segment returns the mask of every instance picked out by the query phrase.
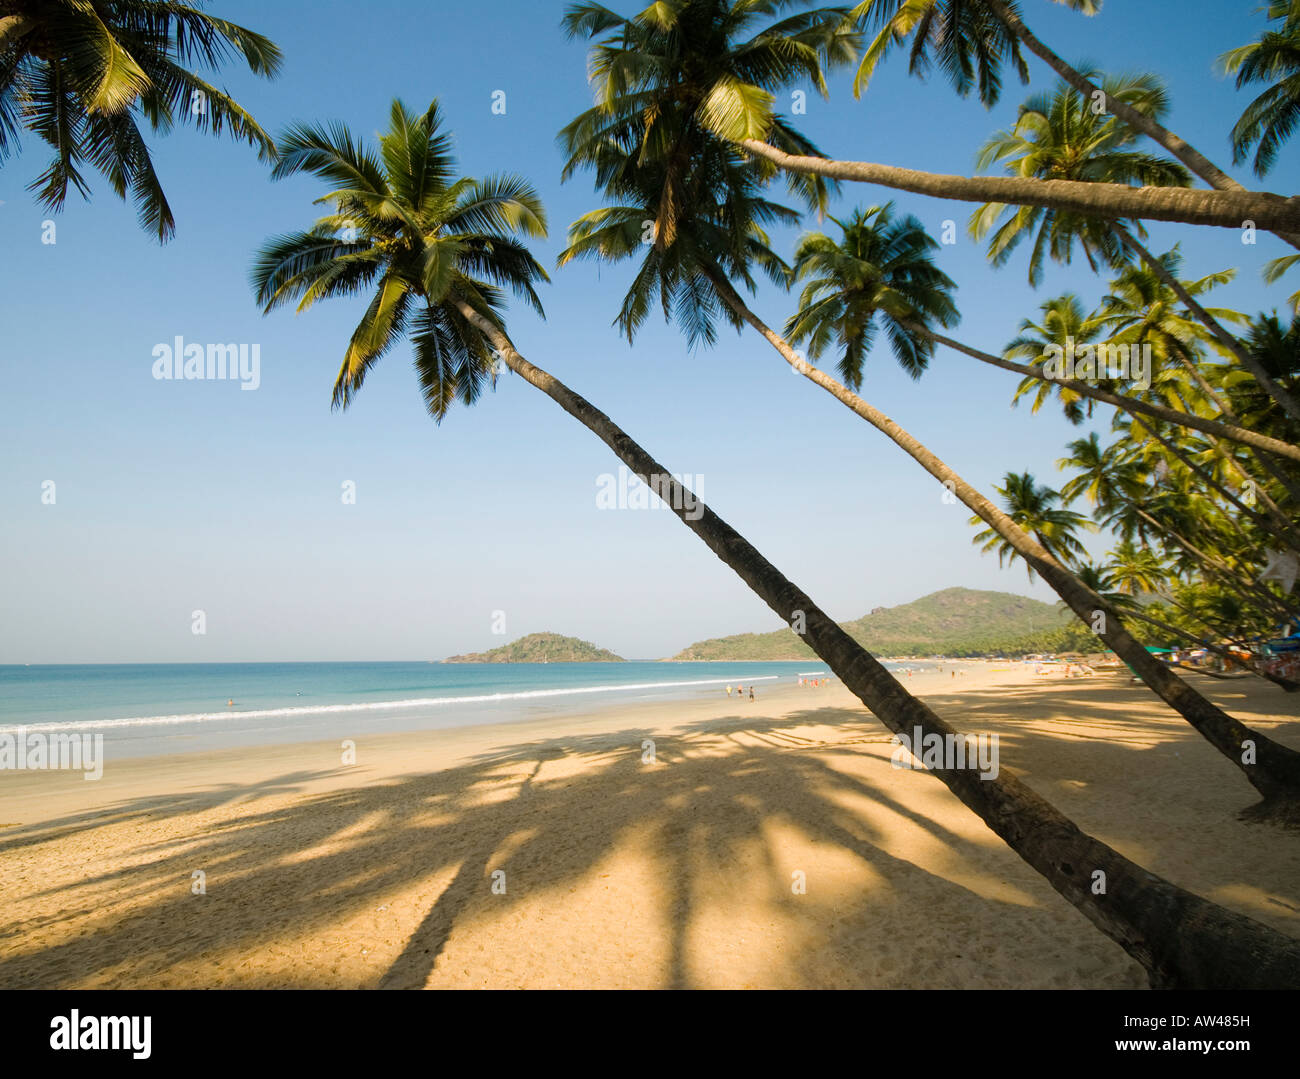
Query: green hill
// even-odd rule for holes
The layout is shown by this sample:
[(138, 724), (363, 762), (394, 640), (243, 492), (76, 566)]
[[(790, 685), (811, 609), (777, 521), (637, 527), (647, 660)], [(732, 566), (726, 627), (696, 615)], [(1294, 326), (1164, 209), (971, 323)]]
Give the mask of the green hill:
[[(878, 608), (858, 619), (840, 624), (856, 640), (876, 655), (971, 655), (1085, 648), (1087, 635), (1073, 632), (1073, 615), (1055, 605), (1008, 593), (951, 587), (898, 607)], [(676, 655), (673, 660), (792, 660), (812, 657), (813, 653), (790, 629), (784, 629), (769, 633), (739, 635), (696, 642)]]
[(622, 657), (582, 640), (553, 633), (543, 632), (528, 635), (490, 651), (449, 657), (442, 662), (453, 663), (625, 662)]

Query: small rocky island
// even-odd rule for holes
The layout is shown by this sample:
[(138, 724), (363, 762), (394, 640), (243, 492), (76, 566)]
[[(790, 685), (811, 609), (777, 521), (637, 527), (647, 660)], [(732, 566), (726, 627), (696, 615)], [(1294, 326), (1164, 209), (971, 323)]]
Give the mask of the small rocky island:
[(550, 632), (528, 634), (510, 643), (488, 651), (447, 657), (444, 663), (565, 663), (588, 662), (626, 662), (622, 657), (586, 641)]

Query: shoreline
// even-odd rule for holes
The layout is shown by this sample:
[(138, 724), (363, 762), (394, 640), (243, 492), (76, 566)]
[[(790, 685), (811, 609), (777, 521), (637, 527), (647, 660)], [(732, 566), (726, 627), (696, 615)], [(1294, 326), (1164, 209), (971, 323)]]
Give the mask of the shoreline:
[[(114, 787), (157, 777), (166, 789), (173, 774), (215, 781), (218, 774), (243, 766), (256, 770), (263, 760), (269, 765), (288, 761), (309, 762), (324, 772), (336, 769), (343, 774), (366, 775), (366, 753), (378, 753), (388, 767), (395, 753), (416, 750), (435, 753), (441, 763), (461, 763), (472, 753), (500, 743), (508, 744), (531, 733), (559, 738), (566, 734), (593, 735), (630, 716), (652, 721), (666, 710), (680, 711), (690, 718), (712, 714), (720, 703), (751, 704), (748, 700), (721, 694), (669, 701), (611, 701), (568, 709), (561, 715), (532, 716), (486, 722), (357, 733), (350, 740), (358, 744), (358, 763), (345, 769), (340, 764), (341, 740), (318, 737), (266, 743), (238, 743), (223, 747), (110, 758), (101, 779), (88, 782), (79, 771), (0, 771), (0, 825), (24, 816), (19, 803), (30, 800), (34, 808), (38, 790), (43, 810), (53, 801), (80, 805), (93, 803)], [(783, 703), (787, 697), (819, 692), (792, 685), (768, 687), (753, 704)], [(676, 725), (659, 723), (653, 729), (662, 732)], [(124, 773), (118, 783), (112, 782), (117, 771)], [(866, 719), (870, 714), (858, 703)]]
[[(501, 686), (495, 682), (412, 688), (394, 685), (383, 699), (317, 699), (271, 698), (260, 704), (244, 702), (232, 708), (125, 715), (44, 715), (21, 723), (0, 719), (0, 736), (62, 733), (81, 738), (102, 734), (110, 761), (222, 750), (228, 747), (272, 746), (350, 737), (500, 725), (539, 718), (594, 714), (642, 703), (668, 704), (709, 698), (729, 685), (757, 685), (760, 694), (795, 684), (795, 678), (815, 675), (835, 682), (835, 676), (819, 661), (820, 671), (794, 670), (802, 665), (789, 661), (703, 662), (723, 668), (712, 677), (680, 681), (588, 682), (554, 685), (543, 682)], [(122, 704), (121, 711), (148, 712), (148, 704)], [(950, 667), (974, 668), (979, 661), (946, 661)], [(782, 669), (761, 674), (770, 665)], [(895, 672), (906, 678), (906, 668)]]
[[(336, 771), (339, 777), (367, 775), (366, 754), (376, 753), (386, 774), (394, 766), (397, 755), (415, 750), (431, 756), (441, 765), (461, 763), (499, 743), (510, 744), (530, 733), (557, 738), (572, 734), (589, 738), (623, 722), (649, 723), (646, 733), (666, 733), (690, 722), (714, 716), (719, 706), (735, 705), (740, 716), (768, 717), (794, 702), (819, 703), (827, 693), (836, 697), (822, 706), (857, 713), (887, 739), (891, 736), (834, 675), (828, 675), (828, 685), (818, 689), (787, 683), (761, 687), (754, 703), (737, 693), (729, 698), (720, 687), (719, 693), (662, 700), (605, 700), (575, 701), (561, 713), (401, 729), (357, 730), (348, 737), (358, 750), (357, 765), (341, 766), (342, 739), (318, 736), (276, 741), (247, 741), (236, 738), (229, 745), (106, 757), (101, 779), (89, 780), (76, 770), (0, 770), (0, 830), (8, 823), (28, 823), (21, 803), (38, 798), (43, 811), (55, 805), (81, 808), (103, 800), (109, 791), (160, 781), (164, 790), (190, 788), (170, 786), (171, 777), (185, 777), (187, 783), (218, 782), (222, 774), (251, 771), (260, 781), (270, 777), (261, 770), (290, 763), (307, 764), (321, 776)], [(935, 671), (897, 672), (919, 696), (950, 684)], [(988, 664), (989, 674), (1013, 670), (993, 665), (997, 661), (961, 661)], [(686, 717), (665, 720), (665, 712)]]

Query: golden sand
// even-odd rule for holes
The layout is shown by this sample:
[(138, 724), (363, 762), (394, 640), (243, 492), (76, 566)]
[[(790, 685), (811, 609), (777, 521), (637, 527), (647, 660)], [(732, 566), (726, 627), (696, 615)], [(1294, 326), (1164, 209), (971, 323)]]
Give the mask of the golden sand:
[[(357, 738), (357, 764), (343, 767), (334, 741), (109, 763), (99, 783), (56, 772), (0, 774), (0, 987), (1143, 987), (1142, 969), (1059, 897), (932, 776), (890, 766), (890, 736), (841, 686), (760, 690), (756, 702), (725, 697), (490, 727)], [(905, 681), (960, 730), (998, 733), (1001, 762), (1093, 834), (1176, 884), (1300, 937), (1300, 844), (1293, 833), (1236, 819), (1254, 793), (1231, 766), (1127, 673), (1080, 679), (1045, 678), (1020, 665), (972, 664), (963, 677), (921, 673)], [(1255, 728), (1300, 749), (1299, 701), (1257, 680), (1222, 682), (1191, 676), (1203, 691)], [(193, 894), (200, 870), (207, 894)]]

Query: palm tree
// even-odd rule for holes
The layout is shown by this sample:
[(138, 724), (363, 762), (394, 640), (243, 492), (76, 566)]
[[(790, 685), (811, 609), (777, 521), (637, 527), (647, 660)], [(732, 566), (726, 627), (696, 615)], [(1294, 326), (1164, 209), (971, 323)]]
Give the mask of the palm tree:
[[(1263, 33), (1261, 39), (1225, 53), (1219, 60), (1225, 73), (1236, 74), (1236, 87), (1241, 89), (1250, 84), (1273, 81), (1272, 85), (1249, 104), (1231, 131), (1235, 164), (1244, 162), (1252, 145), (1257, 146), (1254, 164), (1255, 174), (1261, 177), (1271, 168), (1281, 145), (1294, 131), (1300, 115), (1300, 0), (1273, 0), (1267, 10), (1269, 20), (1282, 22), (1279, 28)], [(1300, 262), (1300, 255), (1291, 255), (1269, 261), (1264, 268), (1264, 280), (1270, 284)], [(1294, 310), (1300, 314), (1300, 290), (1288, 298)]]
[[(953, 283), (935, 267), (928, 253), (938, 247), (913, 216), (900, 223), (873, 207), (869, 212), (856, 211), (850, 228), (837, 220), (843, 234), (840, 243), (813, 232), (802, 241), (796, 259), (796, 280), (817, 273), (800, 298), (800, 313), (787, 321), (785, 333), (795, 345), (808, 341), (810, 358), (817, 359), (832, 341), (848, 342), (839, 369), (846, 384), (859, 389), (863, 356), (870, 347), (877, 315), (889, 328), (890, 339), (900, 363), (916, 378), (923, 372), (935, 343), (944, 343), (992, 363), (996, 361), (933, 332), (934, 322), (950, 325), (958, 317), (948, 292)], [(1121, 317), (1117, 299), (1101, 311), (1086, 316), (1077, 297), (1068, 294), (1043, 303), (1043, 325), (1027, 319), (1003, 355), (1041, 360), (1047, 346), (1094, 342), (1111, 324), (1128, 327), (1130, 314)], [(1142, 403), (1103, 392), (1089, 396), (1087, 384), (1046, 380), (1040, 372), (1027, 374), (1012, 401), (1033, 392), (1035, 413), (1055, 390), (1067, 416), (1075, 424), (1092, 414), (1093, 401), (1098, 398), (1138, 412)], [(1197, 422), (1198, 416), (1157, 406), (1143, 411), (1174, 423)], [(1198, 293), (1225, 278), (1222, 273), (1187, 286)], [(1215, 421), (1205, 421), (1204, 428), (1233, 437)], [(1183, 320), (1194, 336), (1205, 336), (1199, 325)], [(1130, 274), (1143, 275), (1141, 268), (1130, 268)], [(1300, 460), (1300, 449), (1287, 447)], [(1163, 344), (1156, 358), (1165, 356)]]
[[(1121, 338), (1151, 345), (1156, 361), (1173, 361), (1197, 372), (1205, 363), (1202, 347), (1213, 342), (1213, 336), (1200, 320), (1191, 318), (1175, 292), (1151, 266), (1144, 264), (1127, 265), (1109, 282), (1109, 290), (1099, 305), (1099, 314), (1104, 324)], [(1235, 279), (1235, 270), (1222, 270), (1191, 280), (1180, 280), (1182, 290), (1194, 297), (1201, 297)], [(1182, 252), (1176, 247), (1156, 258), (1168, 274), (1179, 275), (1183, 262)], [(1245, 316), (1230, 308), (1208, 307), (1207, 311), (1219, 322), (1244, 323)], [(1208, 396), (1210, 387), (1201, 382)]]
[[(1044, 179), (1186, 188), (1191, 180), (1186, 170), (1172, 161), (1131, 149), (1137, 137), (1110, 115), (1097, 113), (1088, 100), (1063, 84), (1055, 93), (1036, 95), (1021, 105), (1013, 128), (993, 135), (978, 152), (977, 167), (982, 170), (1002, 162), (1010, 175)], [(1102, 263), (1117, 268), (1130, 256), (1109, 219), (1035, 207), (1012, 208), (992, 202), (973, 212), (969, 229), (978, 240), (988, 233), (1000, 216), (1004, 220), (991, 237), (987, 255), (994, 266), (1004, 265), (1018, 245), (1029, 236), (1035, 237), (1029, 265), (1029, 284), (1039, 285), (1046, 256), (1068, 265), (1077, 241), (1094, 273)], [(1108, 100), (1125, 102), (1146, 115), (1159, 116), (1168, 108), (1162, 84), (1150, 74), (1101, 81)], [(1139, 235), (1146, 236), (1140, 221), (1130, 220)]]
[[(1207, 640), (1207, 635), (1243, 639), (1258, 627), (1247, 608), (1230, 594), (1198, 584), (1194, 586), (1179, 586), (1162, 594), (1162, 599), (1145, 603), (1138, 601), (1138, 595), (1162, 591), (1166, 580), (1166, 572), (1158, 557), (1147, 549), (1138, 549), (1126, 541), (1116, 548), (1110, 563), (1098, 572), (1116, 590), (1107, 593), (1115, 607), (1125, 610), (1127, 615), (1159, 631), (1163, 640), (1180, 640), (1186, 644), (1197, 644), (1227, 659), (1237, 660), (1229, 650)], [(1259, 674), (1290, 693), (1300, 690), (1300, 685), (1264, 670), (1257, 670)], [(1175, 608), (1170, 621), (1157, 616), (1165, 613), (1165, 601)]]
[(1240, 517), (1227, 515), (1202, 491), (1192, 485), (1189, 473), (1179, 474), (1157, 457), (1151, 466), (1146, 444), (1121, 441), (1103, 450), (1095, 433), (1069, 443), (1069, 454), (1056, 462), (1061, 469), (1077, 469), (1077, 473), (1061, 490), (1067, 504), (1084, 495), (1094, 505), (1094, 517), (1117, 532), (1125, 546), (1140, 541), (1146, 549), (1158, 543), (1184, 571), (1205, 574), (1234, 588), (1239, 594), (1252, 596), (1272, 618), (1278, 614), (1276, 598), (1254, 580), (1253, 571), (1245, 568), (1257, 561), (1261, 541), (1243, 527)]
[[(1030, 472), (1018, 473), (1006, 473), (1002, 487), (995, 488), (1002, 497), (1008, 514), (1017, 525), (1034, 536), (1041, 547), (1063, 565), (1070, 566), (1080, 562), (1085, 549), (1076, 534), (1080, 528), (1096, 529), (1081, 513), (1059, 507), (1063, 495), (1045, 485), (1038, 486)], [(992, 528), (979, 532), (972, 540), (985, 552), (997, 550), (1001, 567), (1018, 556), (1017, 549)], [(1033, 564), (1027, 564), (1030, 580), (1034, 578)], [(971, 524), (980, 524), (981, 518), (977, 516), (971, 519)]]
[[(727, 276), (730, 271), (744, 287), (753, 288), (748, 262), (756, 262), (772, 276), (779, 275), (759, 224), (758, 189), (766, 175), (735, 160), (732, 145), (693, 120), (695, 105), (682, 101), (675, 75), (660, 85), (653, 76), (663, 65), (639, 61), (642, 33), (624, 30), (615, 41), (601, 43), (597, 56), (606, 69), (647, 72), (626, 95), (608, 98), (600, 108), (619, 121), (619, 139), (581, 140), (572, 124), (561, 135), (575, 157), (590, 164), (612, 205), (586, 214), (574, 224), (562, 262), (575, 257), (629, 258), (638, 250), (646, 252), (617, 320), (626, 327), (647, 312), (655, 289), (659, 290), (665, 314), (688, 326), (713, 323), (720, 304), (732, 321), (749, 324), (795, 369), (887, 436), (1010, 543), (1085, 622), (1106, 605), (1013, 520), (902, 427), (824, 371), (808, 363), (791, 344), (750, 309)], [(1249, 730), (1198, 693), (1150, 656), (1115, 617), (1107, 619), (1107, 643), (1139, 672), (1147, 684), (1249, 777), (1270, 804), (1288, 804), (1300, 789), (1300, 755)], [(657, 226), (651, 243), (634, 244), (634, 223), (655, 224), (668, 173), (689, 197), (676, 199), (673, 238), (667, 241)], [(1240, 745), (1248, 735), (1264, 747), (1254, 765), (1244, 764)], [(673, 130), (681, 136), (667, 147), (652, 139), (655, 129)], [(658, 25), (662, 13), (655, 7), (632, 20)], [(673, 54), (688, 70), (709, 59)], [(616, 64), (612, 50), (625, 41), (629, 56)], [(715, 17), (720, 10), (718, 0), (697, 0)], [(674, 20), (696, 0), (682, 0), (672, 8)], [(673, 111), (688, 111), (689, 117), (670, 118)], [(626, 119), (641, 115), (640, 127)], [(711, 339), (698, 332), (692, 340)]]
[(1267, 7), (1267, 19), (1280, 25), (1263, 33), (1259, 40), (1229, 51), (1219, 59), (1225, 74), (1236, 74), (1236, 87), (1240, 90), (1251, 84), (1273, 83), (1247, 106), (1231, 132), (1234, 164), (1241, 164), (1246, 160), (1253, 145), (1256, 149), (1253, 164), (1254, 173), (1262, 178), (1273, 166), (1282, 143), (1293, 134), (1300, 119), (1300, 0), (1274, 0)]
[(548, 277), (516, 235), (545, 235), (545, 213), (533, 188), (516, 175), (456, 179), (437, 101), (417, 116), (396, 99), (376, 158), (342, 126), (295, 125), (280, 139), (276, 180), (306, 170), (336, 185), (326, 199), (334, 209), (309, 229), (276, 238), (261, 249), (252, 275), (258, 301), (266, 312), (297, 298), (301, 312), (321, 299), (373, 290), (373, 295), (345, 353), (332, 393), (335, 407), (346, 407), (372, 367), (403, 335), (409, 335), (427, 409), (440, 422), (456, 400), (471, 405), (496, 375), (493, 348), (471, 314), (499, 327), (506, 288), (542, 312), (534, 284)]
[(861, 387), (863, 363), (882, 325), (897, 360), (914, 379), (922, 376), (935, 347), (932, 339), (918, 331), (937, 322), (946, 328), (955, 325), (960, 315), (950, 295), (956, 284), (935, 266), (931, 253), (939, 248), (915, 216), (894, 219), (892, 203), (855, 210), (847, 222), (830, 218), (842, 230), (838, 241), (820, 233), (810, 233), (800, 240), (794, 263), (795, 280), (806, 281), (799, 300), (799, 312), (788, 320), (784, 332), (795, 345), (806, 342), (810, 359), (817, 360), (830, 345), (842, 348), (838, 368), (844, 383), (856, 390)]
[[(1276, 314), (1260, 314), (1247, 321), (1243, 338), (1243, 343), (1272, 377), (1293, 392), (1300, 392), (1300, 315), (1294, 315), (1285, 325)], [(1240, 393), (1248, 403), (1242, 414), (1251, 415), (1252, 421), (1271, 426), (1288, 426), (1286, 417), (1281, 416), (1249, 383), (1239, 383), (1231, 388)]]
[(1131, 457), (1125, 455), (1119, 445), (1102, 448), (1097, 432), (1093, 432), (1087, 437), (1074, 440), (1067, 445), (1068, 455), (1055, 462), (1059, 469), (1075, 469), (1078, 473), (1062, 486), (1060, 493), (1066, 505), (1070, 504), (1084, 496), (1094, 507), (1094, 516), (1108, 525), (1117, 507), (1143, 497), (1147, 488), (1147, 474)]
[[(1106, 182), (1122, 185), (1140, 181), (1146, 190), (1187, 185), (1187, 173), (1176, 164), (1128, 149), (1134, 137), (1112, 117), (1098, 115), (1087, 100), (1064, 84), (1051, 96), (1034, 97), (1022, 106), (1015, 128), (994, 136), (980, 151), (980, 168), (1001, 161), (1010, 175), (1048, 180)], [(1139, 222), (1087, 213), (1079, 214), (1022, 207), (1016, 212), (999, 203), (988, 203), (971, 216), (971, 231), (977, 238), (985, 235), (999, 216), (1007, 217), (990, 242), (989, 257), (998, 266), (1027, 234), (1037, 232), (1029, 269), (1030, 284), (1038, 284), (1045, 254), (1067, 264), (1077, 240), (1095, 272), (1099, 260), (1118, 268), (1132, 252), (1148, 265), (1215, 337), (1295, 419), (1300, 419), (1300, 401), (1272, 380), (1246, 349), (1192, 296), (1166, 265), (1140, 243), (1144, 233)], [(1159, 116), (1166, 108), (1163, 90), (1154, 76), (1104, 81), (1110, 101), (1129, 100), (1136, 111)]]
[(1098, 565), (1092, 562), (1082, 561), (1074, 567), (1079, 578), (1108, 603), (1113, 608), (1131, 614), (1132, 605), (1131, 597), (1119, 588), (1117, 579), (1111, 565)]
[(1131, 597), (1135, 600), (1141, 595), (1160, 593), (1168, 578), (1168, 574), (1158, 554), (1147, 547), (1139, 547), (1127, 540), (1117, 545), (1113, 551), (1106, 569), (1113, 586), (1119, 594)]
[(1023, 397), (1033, 394), (1031, 409), (1036, 414), (1054, 393), (1058, 396), (1065, 417), (1076, 426), (1092, 415), (1094, 399), (1081, 393), (1088, 383), (1073, 380), (1059, 381), (1044, 378), (1041, 372), (1048, 347), (1066, 348), (1072, 341), (1075, 346), (1097, 343), (1103, 328), (1101, 318), (1096, 312), (1085, 314), (1082, 302), (1075, 294), (1069, 293), (1047, 300), (1040, 307), (1040, 321), (1026, 319), (1021, 322), (1019, 335), (1005, 347), (1004, 356), (1029, 360), (1037, 363), (1036, 374), (1028, 374), (1021, 382), (1013, 396), (1013, 406)]
[[(699, 137), (699, 148), (683, 159), (669, 162), (621, 147), (607, 146), (600, 152), (600, 176), (613, 203), (584, 214), (569, 227), (569, 244), (559, 257), (559, 266), (578, 259), (622, 260), (640, 257), (640, 265), (614, 322), (631, 342), (651, 311), (656, 292), (665, 318), (677, 322), (691, 345), (715, 343), (717, 319), (724, 318), (738, 329), (744, 325), (739, 311), (727, 298), (732, 279), (751, 292), (755, 289), (754, 267), (784, 288), (792, 271), (770, 247), (765, 225), (797, 223), (798, 211), (762, 197), (768, 179), (761, 169), (720, 139)], [(674, 214), (671, 240), (657, 226), (654, 215), (661, 204), (669, 168), (677, 171), (672, 183), (681, 190), (684, 210)]]
[[(1053, 541), (1043, 542), (1059, 526), (1077, 525), (1083, 518), (1068, 511), (1058, 511), (1062, 516), (1054, 522), (1049, 516), (1037, 535), (1030, 524), (1044, 507), (1031, 507), (1022, 521), (993, 509), (982, 497), (957, 477), (955, 473), (894, 424), (839, 384), (828, 379), (823, 385), (861, 416), (876, 425), (934, 474), (953, 486), (954, 493), (978, 513), (975, 520), (983, 519), (993, 527), (981, 537), (989, 547), (996, 547), (1001, 542), (1001, 559), (1018, 554), (1025, 558), (1032, 577), (1035, 565), (1048, 565), (1043, 574), (1067, 603), (1089, 625), (1096, 624), (1096, 614), (1107, 606), (1115, 610), (1128, 610), (1128, 603), (1116, 607), (1089, 585), (1086, 577), (1071, 572), (1062, 551), (1053, 550)], [(824, 275), (824, 286), (815, 294), (816, 303), (823, 304), (836, 293), (833, 287), (833, 271), (841, 272), (840, 289), (846, 299), (857, 295), (862, 276), (853, 260), (828, 263), (824, 260), (819, 265)], [(1159, 667), (1118, 621), (1103, 619), (1101, 635), (1108, 643), (1114, 642), (1115, 650), (1141, 666)], [(897, 310), (897, 323), (915, 337), (945, 343), (954, 344), (931, 330), (922, 316), (907, 318), (906, 311)], [(818, 326), (832, 334), (835, 330), (854, 331), (855, 322), (837, 321), (838, 307), (828, 307), (824, 319), (812, 318), (805, 323), (810, 329)], [(1080, 326), (1082, 340), (1100, 325), (1100, 318), (1096, 320), (1091, 329)], [(784, 342), (774, 334), (769, 339), (780, 350)], [(1143, 612), (1133, 611), (1144, 624), (1152, 621)], [(1186, 413), (1160, 410), (1174, 417), (1186, 417)], [(815, 370), (809, 377), (817, 381), (825, 376)], [(946, 291), (936, 283), (936, 289), (946, 300)], [(1080, 317), (1073, 320), (1078, 324), (1083, 313), (1075, 312)], [(749, 311), (744, 317), (755, 318)], [(870, 229), (869, 225), (861, 225), (862, 229)], [(1053, 572), (1058, 576), (1052, 581)], [(791, 325), (797, 325), (797, 317)]]
[[(1099, 309), (1103, 321), (1116, 335), (1117, 341), (1151, 346), (1153, 363), (1168, 375), (1170, 360), (1191, 378), (1192, 386), (1166, 378), (1163, 386), (1176, 389), (1175, 404), (1185, 412), (1217, 410), (1231, 426), (1239, 424), (1276, 441), (1294, 437), (1296, 429), (1285, 414), (1275, 415), (1272, 423), (1261, 422), (1269, 408), (1277, 414), (1279, 397), (1295, 397), (1294, 359), (1288, 360), (1287, 342), (1277, 342), (1277, 348), (1268, 347), (1258, 335), (1259, 324), (1231, 308), (1202, 308), (1215, 323), (1247, 323), (1248, 333), (1239, 345), (1247, 352), (1252, 372), (1250, 379), (1234, 376), (1231, 368), (1211, 364), (1203, 354), (1203, 345), (1217, 345), (1217, 335), (1206, 331), (1204, 318), (1189, 319), (1187, 311), (1179, 306), (1184, 296), (1201, 297), (1234, 277), (1233, 271), (1221, 271), (1189, 282), (1177, 278), (1182, 259), (1176, 248), (1150, 263), (1128, 267), (1112, 281)], [(1254, 460), (1295, 498), (1300, 501), (1300, 486), (1284, 470), (1284, 462), (1275, 463), (1259, 449), (1277, 453), (1277, 445), (1267, 446), (1257, 439), (1248, 440)], [(1214, 445), (1224, 432), (1200, 427)], [(1251, 403), (1244, 412), (1231, 400), (1235, 396)], [(1275, 508), (1265, 494), (1265, 507), (1275, 514)], [(1296, 460), (1293, 453), (1283, 450), (1280, 456)], [(1258, 368), (1266, 383), (1252, 373)], [(1248, 477), (1240, 467), (1242, 481)]]
[(50, 164), (30, 186), (44, 207), (57, 211), (64, 205), (70, 186), (88, 197), (87, 165), (102, 173), (117, 196), (134, 198), (141, 224), (165, 242), (175, 232), (175, 221), (139, 126), (144, 119), (154, 132), (166, 132), (179, 121), (218, 135), (223, 130), (257, 148), (263, 161), (274, 156), (274, 142), (237, 102), (193, 72), (194, 65), (216, 68), (238, 55), (254, 74), (273, 78), (281, 68), (281, 50), (264, 36), (175, 0), (11, 0), (0, 5), (0, 161), (16, 150), (20, 129), (33, 133), (53, 149)]
[[(347, 347), (334, 401), (346, 407), (369, 367), (405, 332), (412, 338), (426, 402), (437, 418), (453, 398), (471, 403), (491, 374), (491, 354), (592, 431), (785, 621), (801, 624), (808, 643), (855, 695), (892, 731), (942, 739), (960, 737), (743, 538), (693, 495), (606, 415), (518, 352), (506, 331), (499, 289), (504, 286), (531, 303), (542, 270), (522, 246), (517, 234), (540, 234), (545, 222), (531, 187), (513, 177), (481, 182), (456, 177), (435, 103), (418, 118), (395, 101), (378, 157), (367, 150), (342, 126), (295, 125), (281, 138), (279, 176), (307, 170), (327, 181), (332, 189), (324, 198), (335, 210), (306, 231), (270, 240), (257, 257), (253, 277), (259, 300), (267, 309), (297, 296), (306, 306), (320, 297), (355, 293), (378, 282), (370, 307)], [(970, 769), (939, 769), (936, 775), (1071, 903), (1146, 967), (1153, 985), (1300, 986), (1300, 943), (1237, 913), (1225, 910), (1158, 877), (1084, 832), (1006, 770), (991, 780)], [(1091, 891), (1092, 870), (1103, 871), (1111, 885), (1104, 898)]]
[[(907, 371), (919, 378), (936, 343), (941, 343), (993, 365), (1021, 372), (1025, 376), (1012, 401), (1033, 392), (1035, 413), (1055, 391), (1070, 422), (1081, 423), (1091, 412), (1095, 400), (1180, 425), (1187, 424), (1230, 439), (1239, 438), (1263, 445), (1264, 436), (1221, 424), (1209, 418), (1091, 388), (1086, 383), (1057, 381), (1045, 378), (1040, 370), (1006, 362), (1005, 358), (1018, 357), (1041, 361), (1049, 344), (1094, 342), (1117, 315), (1117, 308), (1085, 315), (1078, 298), (1068, 294), (1043, 303), (1043, 326), (1027, 319), (1000, 359), (970, 348), (933, 331), (935, 321), (949, 326), (958, 316), (948, 293), (953, 284), (929, 259), (928, 252), (938, 247), (913, 216), (896, 223), (886, 214), (872, 227), (878, 207), (866, 213), (855, 211), (852, 230), (841, 223), (842, 240), (838, 243), (816, 232), (805, 238), (796, 257), (796, 278), (819, 274), (805, 289), (800, 301), (801, 314), (788, 319), (785, 333), (796, 345), (808, 340), (811, 358), (818, 358), (828, 343), (838, 340), (852, 342), (839, 367), (846, 384), (858, 389), (863, 355), (869, 348), (876, 314), (887, 324), (895, 353)], [(1266, 445), (1300, 459), (1300, 448), (1268, 438)], [(1187, 286), (1197, 292), (1223, 279), (1221, 274)]]
[[(1243, 341), (1254, 359), (1276, 382), (1294, 392), (1300, 388), (1300, 316), (1292, 317), (1287, 327), (1274, 315), (1261, 314), (1248, 321)], [(1266, 395), (1254, 381), (1231, 377), (1231, 373), (1221, 380), (1220, 391), (1228, 410), (1243, 417), (1242, 422), (1264, 434), (1294, 437), (1296, 427), (1289, 415), (1277, 407), (1275, 395)], [(1256, 454), (1258, 462), (1286, 492), (1294, 504), (1300, 505), (1300, 471), (1289, 459), (1276, 461), (1266, 454)]]
[[(677, 218), (689, 205), (682, 175), (704, 132), (725, 130), (738, 137), (759, 136), (792, 153), (817, 153), (813, 144), (789, 123), (771, 114), (775, 93), (804, 80), (826, 97), (825, 69), (850, 63), (858, 43), (841, 8), (814, 9), (773, 18), (787, 9), (804, 5), (797, 0), (679, 0), (651, 5), (634, 18), (625, 18), (597, 3), (571, 4), (561, 23), (569, 38), (593, 39), (589, 72), (597, 102), (566, 126), (560, 136), (569, 154), (563, 175), (566, 180), (580, 167), (595, 167), (603, 183), (620, 163), (606, 160), (606, 150), (642, 145), (663, 161), (653, 218), (656, 245), (665, 246), (674, 240)], [(815, 208), (825, 208), (828, 185), (819, 177), (788, 176), (789, 186)], [(651, 107), (652, 100), (672, 107)]]

